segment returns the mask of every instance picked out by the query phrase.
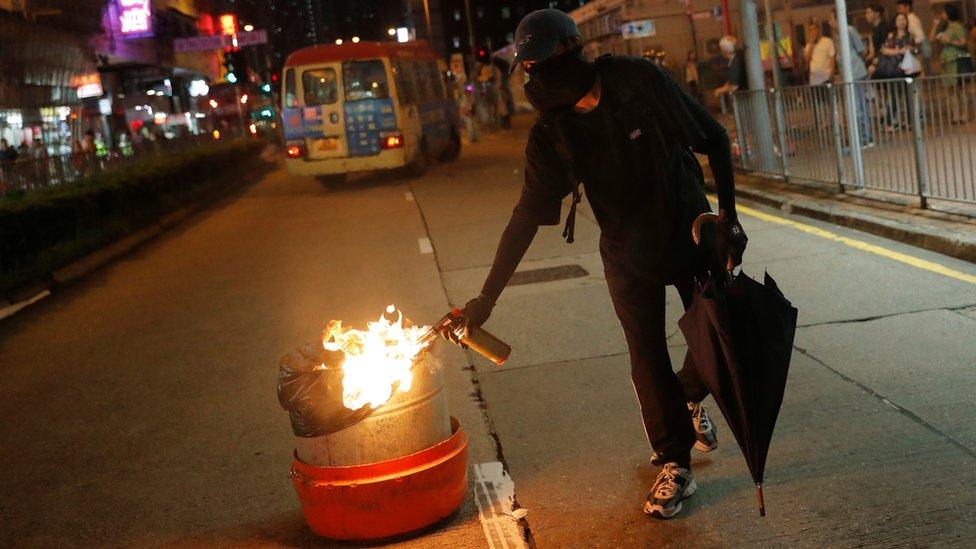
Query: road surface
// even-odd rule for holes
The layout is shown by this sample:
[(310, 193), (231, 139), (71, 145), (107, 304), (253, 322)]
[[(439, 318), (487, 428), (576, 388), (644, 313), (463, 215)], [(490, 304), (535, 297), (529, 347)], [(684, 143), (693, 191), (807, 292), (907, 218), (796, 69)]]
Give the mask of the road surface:
[[(512, 131), (487, 135), (452, 164), (435, 165), (423, 178), (360, 177), (337, 189), (278, 171), (86, 279), (0, 323), (0, 464), (0, 546), (164, 545), (307, 546), (318, 543), (304, 524), (288, 473), (294, 439), (274, 394), (278, 360), (288, 349), (315, 339), (330, 318), (362, 324), (393, 302), (414, 319), (432, 319), (477, 293), (519, 190), (528, 120), (520, 118)], [(674, 521), (653, 521), (639, 511), (654, 474), (630, 381), (625, 342), (610, 304), (597, 251), (598, 230), (588, 209), (581, 210), (575, 245), (564, 244), (558, 227), (542, 229), (520, 270), (576, 265), (576, 277), (522, 284), (506, 289), (487, 327), (515, 348), (504, 369), (445, 345), (438, 350), (447, 371), (452, 409), (471, 438), (471, 466), (503, 461), (526, 515), (523, 534), (537, 547), (745, 546), (972, 546), (976, 541), (976, 266), (887, 240), (745, 204), (740, 215), (750, 238), (744, 269), (755, 276), (767, 268), (801, 312), (787, 394), (766, 469), (767, 518), (756, 515), (753, 486), (738, 449), (714, 406), (722, 446), (709, 456), (695, 454), (693, 466), (701, 488)], [(425, 536), (400, 541), (406, 547), (502, 547), (502, 537), (523, 533), (509, 517), (479, 510), (470, 496), (461, 512)], [(671, 290), (667, 300), (674, 359), (686, 350), (676, 325), (681, 303)]]

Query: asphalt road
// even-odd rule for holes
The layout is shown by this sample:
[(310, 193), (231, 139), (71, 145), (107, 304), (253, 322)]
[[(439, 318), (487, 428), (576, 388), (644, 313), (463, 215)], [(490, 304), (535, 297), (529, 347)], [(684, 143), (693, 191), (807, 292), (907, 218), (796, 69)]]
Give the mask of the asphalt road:
[[(102, 270), (0, 323), (0, 546), (206, 545), (305, 546), (319, 543), (305, 526), (288, 475), (294, 439), (273, 391), (279, 358), (289, 349), (314, 339), (330, 318), (363, 324), (392, 302), (417, 320), (432, 319), (477, 293), (519, 189), (526, 120), (513, 131), (487, 135), (452, 164), (436, 165), (423, 178), (364, 177), (334, 189), (278, 171)], [(757, 517), (749, 474), (715, 406), (722, 446), (713, 454), (693, 456), (700, 489), (679, 518), (664, 523), (643, 517), (639, 508), (655, 474), (630, 383), (626, 346), (609, 301), (596, 248), (598, 230), (584, 207), (574, 246), (564, 244), (556, 227), (541, 230), (521, 270), (577, 264), (587, 275), (513, 286), (506, 290), (486, 327), (515, 347), (504, 369), (445, 345), (437, 351), (448, 374), (451, 410), (471, 437), (470, 465), (504, 460), (532, 542), (539, 547), (600, 546), (972, 546), (976, 541), (976, 294), (976, 266), (865, 234), (758, 208), (740, 213), (751, 240), (744, 269), (757, 276), (767, 268), (801, 311), (789, 386), (766, 469), (767, 518)], [(485, 547), (498, 531), (485, 526), (471, 496), (460, 513), (426, 535), (399, 542), (405, 546)], [(685, 352), (675, 321), (682, 311), (676, 293), (668, 293), (674, 359)]]

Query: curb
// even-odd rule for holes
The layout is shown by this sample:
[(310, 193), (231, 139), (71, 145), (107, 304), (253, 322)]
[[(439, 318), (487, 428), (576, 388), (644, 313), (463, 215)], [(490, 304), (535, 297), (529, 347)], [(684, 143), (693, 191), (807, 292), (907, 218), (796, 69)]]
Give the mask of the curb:
[[(858, 230), (970, 262), (976, 263), (976, 235), (967, 238), (963, 235), (954, 235), (936, 227), (924, 224), (924, 218), (920, 216), (920, 223), (907, 223), (844, 208), (842, 204), (819, 202), (812, 199), (799, 199), (744, 185), (736, 185), (736, 196), (791, 213)], [(707, 187), (714, 192), (714, 181), (708, 180)]]
[(27, 285), (10, 292), (6, 298), (0, 298), (0, 321), (9, 317), (53, 293), (57, 288), (65, 286), (112, 262), (176, 226), (187, 219), (211, 206), (215, 203), (254, 181), (247, 173), (260, 177), (273, 169), (274, 163), (250, 172), (246, 172), (239, 182), (202, 196), (199, 200), (165, 215), (158, 221), (150, 226), (123, 237), (62, 267), (55, 270), (42, 280)]

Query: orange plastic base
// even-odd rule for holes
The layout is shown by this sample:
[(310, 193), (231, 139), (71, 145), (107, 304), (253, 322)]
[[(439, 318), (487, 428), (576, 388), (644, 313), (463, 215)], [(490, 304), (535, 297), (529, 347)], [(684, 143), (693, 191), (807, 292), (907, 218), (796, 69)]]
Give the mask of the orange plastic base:
[(465, 497), (467, 489), (467, 436), (452, 417), (452, 436), (443, 442), (414, 454), (391, 460), (364, 465), (341, 467), (307, 465), (295, 457), (291, 471), (295, 488), (307, 523), (316, 535), (339, 540), (369, 540), (391, 537), (419, 530), (446, 517), (459, 508)]

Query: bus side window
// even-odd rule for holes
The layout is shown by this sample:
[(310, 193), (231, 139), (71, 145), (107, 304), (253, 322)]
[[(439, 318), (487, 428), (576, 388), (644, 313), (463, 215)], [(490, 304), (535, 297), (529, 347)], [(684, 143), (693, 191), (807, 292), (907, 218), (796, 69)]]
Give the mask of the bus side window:
[(418, 60), (414, 60), (410, 62), (410, 67), (408, 71), (411, 79), (415, 84), (417, 92), (417, 97), (418, 103), (425, 103), (429, 101), (429, 85), (425, 80), (423, 72), (423, 62)]
[(447, 95), (445, 90), (444, 79), (438, 66), (436, 61), (429, 61), (426, 65), (427, 71), (427, 75), (426, 77), (433, 87), (434, 91), (434, 97), (438, 100), (443, 100), (447, 98)]
[(298, 107), (298, 100), (297, 95), (295, 69), (290, 68), (286, 70), (284, 81), (285, 81), (284, 100), (284, 106), (287, 108), (294, 108)]
[(416, 97), (415, 88), (410, 78), (407, 70), (408, 66), (408, 61), (397, 60), (394, 65), (395, 79), (398, 91), (399, 101), (400, 105), (407, 105), (416, 103)]

